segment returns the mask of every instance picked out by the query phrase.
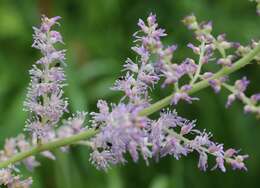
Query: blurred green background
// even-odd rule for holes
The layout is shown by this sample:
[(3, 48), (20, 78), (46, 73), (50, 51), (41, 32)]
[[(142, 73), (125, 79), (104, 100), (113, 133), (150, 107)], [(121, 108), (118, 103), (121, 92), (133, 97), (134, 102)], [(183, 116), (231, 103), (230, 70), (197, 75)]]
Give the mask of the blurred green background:
[[(39, 52), (31, 48), (32, 40), (32, 26), (40, 24), (40, 15), (45, 14), (49, 16), (59, 15), (63, 17), (60, 29), (66, 43), (68, 67), (66, 69), (69, 84), (66, 88), (66, 94), (70, 99), (70, 107), (72, 111), (81, 110), (96, 111), (95, 102), (100, 98), (115, 102), (121, 97), (120, 93), (112, 92), (109, 88), (122, 73), (120, 71), (126, 57), (135, 57), (130, 49), (133, 39), (132, 35), (137, 29), (136, 25), (138, 18), (145, 18), (151, 12), (156, 13), (161, 26), (167, 29), (168, 36), (164, 43), (177, 43), (179, 47), (174, 60), (179, 61), (186, 57), (194, 57), (190, 50), (185, 47), (189, 41), (194, 41), (190, 32), (184, 27), (180, 21), (184, 16), (192, 12), (196, 14), (199, 20), (213, 20), (215, 34), (226, 33), (229, 40), (238, 41), (245, 44), (253, 38), (260, 38), (260, 18), (255, 15), (255, 4), (245, 0), (120, 0), (0, 0), (0, 118), (0, 145), (2, 146), (5, 138), (14, 136), (22, 130), (27, 116), (22, 110), (22, 105), (29, 80), (28, 70), (39, 56)], [(143, 162), (136, 164), (130, 162), (124, 166), (114, 167), (107, 173), (97, 171), (88, 161), (88, 149), (83, 147), (73, 147), (70, 153), (64, 154), (56, 151), (58, 160), (54, 162), (41, 158), (42, 165), (32, 174), (23, 170), (25, 175), (32, 175), (34, 180), (33, 188), (131, 188), (135, 187), (150, 188), (167, 188), (246, 187), (253, 188), (259, 186), (260, 172), (260, 124), (253, 115), (243, 115), (242, 106), (238, 101), (228, 110), (224, 107), (227, 93), (223, 91), (217, 97), (210, 88), (196, 94), (201, 98), (200, 102), (196, 102), (192, 105), (181, 105), (177, 108), (180, 114), (190, 119), (197, 119), (199, 128), (210, 130), (218, 141), (224, 142), (227, 147), (241, 148), (251, 156), (247, 162), (249, 171), (247, 173), (229, 170), (226, 174), (216, 171), (200, 172), (197, 167), (198, 156), (194, 154), (177, 161), (171, 157), (164, 158), (158, 163), (152, 162), (148, 168)], [(252, 81), (248, 93), (260, 90), (259, 66), (251, 64), (246, 69), (234, 74), (232, 80), (247, 74)], [(170, 91), (158, 90), (152, 95), (155, 100), (166, 96)]]

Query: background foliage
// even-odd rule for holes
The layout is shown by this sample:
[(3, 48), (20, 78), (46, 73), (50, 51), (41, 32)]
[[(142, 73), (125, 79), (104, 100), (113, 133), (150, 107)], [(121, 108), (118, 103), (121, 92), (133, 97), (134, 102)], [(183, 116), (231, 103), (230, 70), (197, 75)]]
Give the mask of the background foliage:
[[(227, 32), (228, 39), (246, 44), (252, 38), (260, 37), (259, 17), (255, 16), (255, 5), (245, 0), (127, 0), (34, 0), (0, 0), (0, 129), (0, 145), (2, 146), (4, 139), (15, 135), (23, 129), (26, 113), (22, 111), (22, 102), (25, 97), (26, 87), (29, 81), (28, 70), (34, 61), (39, 57), (39, 53), (30, 47), (32, 31), (31, 26), (39, 24), (39, 20), (42, 13), (50, 16), (59, 15), (63, 17), (61, 30), (68, 50), (67, 61), (68, 65), (67, 72), (69, 84), (65, 91), (70, 100), (70, 107), (73, 111), (80, 110), (94, 111), (97, 99), (102, 98), (115, 103), (121, 95), (108, 90), (115, 79), (120, 76), (123, 62), (128, 57), (133, 57), (133, 53), (129, 50), (132, 44), (132, 33), (137, 29), (136, 24), (139, 17), (145, 18), (150, 12), (156, 13), (162, 27), (166, 28), (169, 35), (165, 43), (178, 43), (179, 49), (175, 55), (176, 63), (187, 56), (192, 57), (191, 50), (186, 49), (186, 44), (192, 40), (192, 35), (179, 21), (186, 15), (192, 12), (201, 20), (212, 20), (214, 24), (214, 32), (217, 34)], [(191, 119), (197, 119), (199, 128), (210, 130), (214, 135), (216, 140), (222, 141), (228, 146), (240, 147), (251, 156), (248, 162), (249, 173), (229, 171), (225, 174), (218, 171), (203, 173), (196, 169), (198, 156), (192, 155), (177, 161), (170, 157), (164, 159), (159, 163), (152, 162), (148, 168), (143, 162), (136, 164), (130, 162), (124, 166), (113, 168), (107, 173), (97, 171), (88, 161), (88, 149), (83, 147), (74, 147), (69, 154), (63, 154), (57, 151), (58, 160), (54, 162), (42, 159), (42, 167), (38, 168), (32, 175), (34, 179), (34, 188), (87, 188), (122, 188), (142, 187), (157, 188), (170, 188), (239, 187), (257, 187), (260, 175), (260, 151), (259, 147), (260, 137), (260, 123), (252, 115), (243, 115), (241, 104), (237, 103), (228, 111), (224, 107), (227, 93), (223, 92), (217, 97), (209, 88), (197, 94), (201, 97), (201, 102), (196, 102), (192, 105), (182, 105), (178, 107), (179, 114)], [(235, 74), (232, 78), (237, 78), (246, 73), (252, 81), (248, 93), (260, 90), (259, 65), (249, 65), (247, 69)], [(153, 95), (155, 100), (161, 98), (169, 93), (158, 89)]]

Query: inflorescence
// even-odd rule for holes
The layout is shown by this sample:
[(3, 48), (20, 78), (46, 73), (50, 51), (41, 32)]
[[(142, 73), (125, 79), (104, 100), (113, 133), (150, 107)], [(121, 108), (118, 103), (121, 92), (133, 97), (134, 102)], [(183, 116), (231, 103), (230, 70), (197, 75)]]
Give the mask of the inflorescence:
[[(219, 168), (222, 172), (226, 171), (225, 164), (230, 164), (233, 169), (247, 170), (244, 161), (249, 155), (240, 155), (239, 151), (231, 148), (225, 150), (223, 144), (213, 141), (212, 134), (205, 131), (201, 131), (196, 128), (196, 121), (190, 121), (178, 115), (176, 111), (167, 109), (162, 110), (158, 118), (154, 119), (141, 115), (142, 111), (150, 107), (152, 99), (149, 95), (155, 86), (161, 84), (162, 88), (169, 86), (174, 88), (171, 100), (171, 105), (175, 106), (181, 101), (191, 103), (200, 99), (189, 95), (189, 91), (193, 89), (198, 82), (205, 81), (218, 93), (223, 87), (230, 91), (226, 106), (228, 107), (237, 99), (245, 104), (244, 111), (260, 115), (260, 107), (258, 103), (260, 99), (260, 94), (255, 94), (248, 98), (244, 93), (249, 83), (246, 77), (236, 81), (234, 85), (229, 85), (226, 75), (215, 80), (214, 72), (204, 72), (203, 69), (207, 64), (216, 62), (216, 67), (229, 69), (237, 59), (244, 57), (259, 44), (254, 41), (250, 46), (243, 46), (237, 43), (227, 41), (224, 34), (214, 37), (212, 33), (212, 22), (206, 22), (198, 23), (194, 14), (183, 18), (183, 23), (194, 32), (197, 44), (189, 43), (188, 46), (198, 58), (188, 58), (177, 64), (172, 57), (178, 46), (174, 45), (165, 46), (160, 39), (167, 35), (164, 29), (159, 28), (155, 15), (150, 14), (146, 21), (140, 19), (138, 25), (140, 29), (134, 35), (134, 45), (132, 49), (137, 55), (136, 63), (128, 57), (124, 65), (125, 75), (118, 79), (111, 89), (123, 92), (123, 96), (119, 103), (108, 104), (105, 100), (99, 100), (97, 104), (99, 111), (90, 113), (90, 126), (85, 126), (86, 112), (78, 112), (66, 120), (62, 120), (63, 113), (68, 113), (68, 99), (63, 97), (63, 88), (66, 84), (64, 71), (66, 50), (57, 50), (54, 46), (58, 43), (64, 44), (60, 32), (51, 29), (58, 24), (59, 17), (47, 18), (46, 16), (42, 16), (42, 25), (38, 28), (34, 28), (34, 41), (32, 46), (41, 51), (43, 57), (38, 60), (29, 72), (31, 79), (24, 107), (30, 113), (30, 117), (26, 122), (25, 129), (30, 136), (21, 134), (14, 138), (6, 139), (4, 149), (0, 151), (0, 163), (10, 159), (20, 152), (28, 151), (32, 148), (40, 147), (49, 142), (68, 138), (94, 128), (98, 133), (89, 140), (82, 139), (79, 143), (84, 143), (92, 149), (90, 156), (91, 163), (98, 169), (106, 170), (112, 165), (127, 163), (126, 154), (129, 154), (135, 163), (142, 157), (148, 166), (150, 159), (157, 161), (161, 158), (169, 155), (177, 159), (195, 151), (199, 156), (198, 167), (204, 172), (208, 167), (208, 156), (214, 156), (216, 163), (211, 169)], [(32, 183), (32, 178), (24, 179), (19, 173), (18, 167), (22, 162), (30, 171), (40, 165), (35, 156), (31, 155), (0, 169), (0, 185), (5, 185), (12, 188), (19, 187), (28, 188)], [(42, 155), (55, 161), (55, 156), (49, 150), (41, 151)], [(260, 56), (254, 56), (254, 61), (260, 61)], [(68, 150), (68, 146), (59, 147), (63, 151)]]
[[(60, 122), (62, 115), (69, 110), (67, 110), (68, 102), (66, 98), (63, 98), (63, 90), (65, 78), (65, 74), (62, 66), (65, 66), (65, 50), (56, 50), (54, 46), (57, 43), (63, 43), (61, 34), (57, 31), (51, 29), (61, 17), (48, 18), (43, 15), (41, 28), (33, 27), (34, 31), (33, 37), (34, 41), (32, 47), (33, 47), (41, 51), (43, 57), (38, 60), (29, 72), (31, 79), (26, 99), (24, 103), (25, 110), (30, 112), (30, 118), (26, 121), (25, 130), (30, 133), (30, 138), (27, 139), (23, 133), (14, 138), (6, 139), (4, 149), (0, 151), (0, 161), (4, 161), (10, 158), (19, 152), (27, 151), (36, 146), (40, 146), (45, 143), (61, 138), (70, 136), (86, 129), (83, 126), (86, 114), (85, 112), (78, 112), (66, 121)], [(19, 163), (13, 164), (0, 171), (0, 185), (6, 185), (12, 188), (21, 187), (28, 188), (32, 182), (32, 179), (21, 180), (21, 176), (16, 174), (20, 171), (16, 168)], [(35, 156), (29, 156), (21, 162), (31, 171), (41, 164), (36, 160)], [(55, 156), (49, 151), (44, 151), (40, 154), (55, 161)], [(62, 122), (62, 127), (57, 125)]]

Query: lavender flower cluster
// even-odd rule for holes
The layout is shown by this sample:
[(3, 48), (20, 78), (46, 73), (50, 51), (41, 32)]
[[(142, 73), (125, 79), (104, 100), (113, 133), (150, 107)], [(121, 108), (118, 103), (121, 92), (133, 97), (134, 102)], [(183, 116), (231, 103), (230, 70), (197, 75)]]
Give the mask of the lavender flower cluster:
[[(211, 22), (198, 23), (194, 15), (186, 16), (183, 21), (186, 26), (194, 32), (198, 45), (190, 43), (186, 45), (199, 57), (197, 59), (187, 58), (178, 64), (173, 61), (173, 53), (178, 49), (176, 45), (165, 46), (160, 39), (167, 35), (164, 29), (159, 28), (155, 15), (150, 14), (146, 21), (140, 19), (138, 23), (140, 30), (134, 34), (134, 45), (132, 49), (138, 56), (136, 63), (129, 58), (124, 65), (125, 75), (116, 81), (112, 89), (125, 93), (118, 104), (109, 104), (103, 100), (99, 100), (97, 104), (99, 111), (90, 113), (91, 118), (91, 126), (85, 127), (86, 112), (78, 112), (66, 120), (62, 121), (63, 114), (68, 112), (68, 99), (63, 97), (63, 88), (66, 84), (63, 67), (65, 63), (65, 50), (57, 50), (54, 46), (58, 43), (64, 44), (60, 32), (51, 29), (58, 24), (59, 17), (47, 18), (46, 16), (42, 16), (42, 25), (38, 28), (34, 28), (34, 37), (33, 47), (40, 50), (43, 56), (36, 63), (29, 72), (31, 79), (24, 107), (31, 114), (26, 122), (25, 130), (31, 135), (27, 138), (22, 134), (14, 138), (6, 139), (4, 149), (0, 151), (0, 163), (8, 160), (20, 152), (25, 152), (53, 141), (70, 137), (93, 128), (99, 132), (89, 140), (81, 140), (93, 149), (90, 156), (91, 163), (95, 165), (97, 169), (107, 170), (112, 165), (127, 163), (126, 157), (128, 153), (135, 163), (142, 157), (148, 166), (150, 159), (157, 161), (161, 158), (169, 155), (178, 160), (181, 156), (185, 156), (193, 152), (198, 153), (199, 157), (198, 167), (204, 172), (208, 167), (208, 155), (215, 157), (215, 164), (211, 169), (219, 168), (222, 172), (226, 171), (225, 164), (230, 164), (233, 169), (247, 170), (244, 161), (249, 155), (240, 155), (238, 150), (232, 149), (224, 149), (223, 144), (212, 141), (212, 134), (196, 129), (196, 121), (191, 121), (179, 116), (177, 112), (165, 109), (161, 112), (159, 118), (153, 119), (142, 115), (142, 111), (151, 106), (151, 100), (150, 93), (157, 84), (163, 88), (170, 85), (174, 86), (171, 102), (172, 105), (177, 105), (181, 100), (190, 103), (199, 99), (188, 94), (199, 81), (207, 80), (217, 94), (223, 86), (232, 93), (228, 96), (227, 107), (236, 99), (240, 100), (245, 104), (244, 111), (260, 114), (259, 106), (260, 94), (255, 94), (248, 98), (244, 93), (249, 82), (245, 77), (241, 80), (237, 80), (233, 86), (227, 84), (228, 78), (224, 77), (215, 80), (213, 72), (202, 72), (202, 67), (215, 61), (218, 67), (232, 67), (234, 62), (238, 57), (245, 56), (258, 42), (253, 42), (251, 46), (243, 46), (237, 43), (227, 41), (224, 34), (215, 37), (211, 34), (212, 30)], [(24, 179), (19, 173), (18, 166), (22, 163), (18, 162), (0, 170), (0, 184), (12, 188), (18, 187), (27, 188), (32, 184), (32, 178)], [(21, 161), (30, 171), (40, 165), (35, 156), (30, 156)], [(44, 151), (40, 154), (55, 161), (55, 156), (49, 151)], [(69, 146), (62, 146), (61, 150), (66, 151)], [(255, 60), (260, 62), (260, 57), (256, 55)], [(189, 78), (188, 83), (183, 82)], [(234, 53), (231, 56), (232, 49)]]
[[(26, 179), (23, 179), (20, 175), (16, 175), (19, 171), (14, 165), (13, 166), (9, 166), (9, 168), (1, 169), (0, 170), (0, 185), (4, 185), (11, 188), (19, 188), (17, 187), (25, 188), (29, 188), (32, 183), (32, 178), (30, 177)], [(20, 152), (25, 151), (31, 148), (31, 145), (25, 139), (24, 135), (20, 134), (17, 138), (12, 138), (6, 139), (4, 147), (4, 149), (0, 151), (0, 161), (4, 161), (11, 157), (17, 153)], [(23, 161), (22, 162), (31, 170), (35, 167), (39, 165), (40, 164), (36, 161), (34, 156), (32, 156), (27, 158)]]
[[(78, 112), (65, 121), (63, 121), (61, 126), (58, 125), (62, 116), (67, 111), (68, 102), (66, 98), (63, 98), (63, 91), (62, 89), (65, 85), (65, 74), (62, 66), (65, 66), (65, 50), (56, 50), (54, 46), (57, 43), (64, 43), (61, 34), (57, 31), (51, 30), (54, 25), (58, 24), (59, 17), (48, 18), (43, 15), (40, 28), (33, 27), (34, 31), (34, 41), (32, 47), (40, 50), (43, 55), (43, 57), (39, 59), (29, 72), (31, 80), (25, 102), (24, 103), (25, 110), (30, 112), (30, 117), (26, 122), (25, 130), (30, 133), (31, 138), (27, 138), (23, 133), (14, 138), (6, 139), (4, 149), (0, 151), (0, 162), (6, 161), (20, 152), (25, 152), (42, 144), (79, 133), (85, 129), (84, 124), (86, 113), (84, 112)], [(11, 188), (25, 188), (30, 187), (33, 178), (30, 178), (23, 180), (17, 167), (20, 163), (11, 165), (7, 168), (0, 170), (0, 185), (5, 185)], [(35, 156), (29, 156), (21, 162), (31, 171), (36, 167), (40, 165)], [(41, 155), (50, 159), (55, 160), (55, 156), (49, 151), (45, 151), (41, 153)], [(64, 150), (65, 148), (60, 148)]]
[[(90, 144), (93, 150), (90, 160), (99, 169), (107, 170), (113, 164), (123, 164), (127, 162), (123, 154), (128, 152), (131, 156), (133, 161), (137, 162), (141, 155), (148, 165), (149, 159), (153, 158), (157, 161), (162, 157), (170, 155), (178, 159), (182, 156), (195, 151), (199, 153), (199, 160), (198, 167), (205, 172), (207, 168), (208, 153), (216, 157), (216, 164), (212, 169), (220, 168), (223, 172), (227, 171), (223, 163), (228, 162), (234, 169), (247, 170), (243, 161), (248, 155), (237, 155), (237, 151), (233, 149), (224, 150), (223, 144), (219, 144), (211, 140), (212, 134), (195, 130), (195, 121), (189, 121), (168, 110), (160, 114), (160, 117), (156, 120), (139, 115), (142, 109), (150, 105), (149, 92), (160, 79), (165, 79), (161, 86), (164, 87), (170, 84), (176, 85), (172, 99), (172, 104), (176, 105), (180, 100), (184, 100), (189, 103), (199, 99), (188, 95), (188, 91), (192, 88), (197, 79), (204, 79), (200, 74), (199, 70), (203, 64), (208, 63), (213, 55), (213, 51), (217, 44), (224, 54), (224, 50), (232, 47), (231, 43), (226, 42), (223, 35), (215, 40), (211, 34), (211, 23), (202, 24), (198, 24), (193, 15), (185, 18), (184, 21), (190, 29), (195, 30), (197, 39), (202, 43), (199, 47), (192, 44), (187, 44), (196, 54), (200, 55), (199, 65), (195, 63), (195, 59), (187, 58), (181, 64), (172, 63), (173, 52), (178, 48), (174, 45), (165, 47), (161, 41), (161, 37), (166, 36), (165, 30), (158, 27), (155, 15), (150, 14), (146, 22), (140, 19), (138, 23), (140, 30), (134, 34), (136, 44), (132, 49), (139, 56), (137, 64), (128, 58), (124, 66), (126, 74), (117, 81), (112, 89), (124, 92), (124, 96), (118, 105), (112, 104), (110, 108), (106, 101), (99, 100), (98, 105), (99, 113), (92, 113), (94, 126), (99, 128), (100, 132), (91, 140)], [(222, 79), (220, 80), (209, 80), (215, 91), (226, 79)], [(185, 84), (179, 88), (179, 80), (186, 75), (191, 78), (190, 84)], [(187, 139), (187, 137), (193, 137), (193, 139)], [(225, 62), (228, 58), (222, 60)]]
[(128, 161), (125, 158), (124, 154), (129, 153), (133, 161), (137, 162), (141, 156), (145, 161), (148, 166), (149, 162), (149, 159), (153, 158), (157, 161), (161, 158), (169, 155), (178, 160), (181, 156), (185, 156), (193, 152), (197, 152), (199, 155), (198, 167), (205, 172), (208, 167), (208, 154), (213, 155), (216, 159), (216, 165), (211, 169), (213, 170), (217, 168), (224, 172), (226, 171), (225, 162), (231, 165), (233, 169), (248, 170), (243, 162), (249, 155), (238, 155), (238, 151), (231, 148), (226, 150), (224, 150), (223, 144), (219, 144), (211, 140), (212, 134), (204, 131), (202, 132), (195, 128), (195, 121), (190, 121), (177, 115), (175, 111), (171, 111), (167, 110), (161, 113), (159, 118), (157, 120), (153, 120), (146, 117), (137, 116), (140, 109), (134, 105), (127, 104), (112, 105), (111, 111), (109, 111), (109, 107), (105, 101), (98, 101), (99, 113), (93, 113), (94, 121), (95, 125), (100, 127), (100, 132), (91, 140), (90, 145), (93, 150), (90, 157), (90, 162), (98, 168), (107, 171), (110, 165), (124, 164)]
[(62, 89), (64, 85), (65, 75), (63, 70), (60, 66), (61, 63), (64, 63), (65, 57), (65, 50), (56, 50), (54, 46), (55, 43), (63, 43), (60, 33), (51, 29), (52, 26), (57, 23), (57, 21), (61, 17), (56, 17), (49, 19), (46, 17), (42, 17), (42, 24), (40, 28), (34, 27), (34, 36), (33, 34), (34, 42), (32, 46), (33, 47), (40, 50), (43, 55), (43, 57), (39, 59), (33, 67), (29, 72), (31, 76), (31, 82), (28, 91), (26, 100), (24, 104), (26, 110), (31, 113), (31, 117), (27, 122), (26, 129), (31, 132), (36, 141), (39, 140), (46, 139), (47, 134), (59, 121), (64, 112), (66, 112), (68, 103), (67, 100), (62, 98), (63, 94), (63, 90)]

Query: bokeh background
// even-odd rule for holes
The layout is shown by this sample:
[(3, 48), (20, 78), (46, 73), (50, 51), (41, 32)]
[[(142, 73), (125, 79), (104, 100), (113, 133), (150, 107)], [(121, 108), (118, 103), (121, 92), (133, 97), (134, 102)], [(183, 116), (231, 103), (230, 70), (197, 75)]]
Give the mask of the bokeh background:
[[(127, 57), (135, 57), (130, 49), (133, 39), (132, 35), (137, 29), (136, 25), (138, 18), (145, 18), (151, 12), (156, 13), (161, 26), (167, 29), (169, 36), (165, 39), (165, 43), (177, 43), (179, 48), (175, 56), (175, 62), (181, 61), (184, 57), (194, 57), (190, 50), (186, 48), (187, 43), (194, 40), (191, 33), (183, 26), (180, 20), (187, 14), (195, 13), (200, 20), (212, 20), (214, 24), (214, 34), (225, 32), (229, 40), (238, 41), (245, 44), (253, 38), (260, 38), (260, 18), (255, 15), (255, 4), (245, 0), (113, 0), (0, 0), (0, 145), (2, 146), (5, 138), (13, 136), (22, 131), (27, 114), (21, 109), (29, 79), (28, 70), (39, 56), (39, 52), (31, 48), (32, 40), (32, 25), (39, 25), (41, 13), (50, 16), (59, 15), (63, 17), (61, 30), (66, 44), (68, 65), (66, 69), (69, 84), (66, 88), (66, 94), (70, 99), (70, 109), (74, 111), (79, 110), (94, 111), (96, 102), (100, 98), (116, 103), (122, 94), (113, 92), (109, 88), (121, 74), (122, 65)], [(227, 92), (223, 91), (217, 97), (210, 88), (196, 94), (202, 99), (191, 105), (182, 104), (177, 109), (181, 115), (191, 119), (197, 119), (199, 128), (210, 130), (214, 135), (216, 140), (224, 142), (229, 147), (242, 148), (244, 152), (249, 154), (250, 158), (247, 162), (249, 171), (247, 173), (229, 170), (226, 174), (216, 171), (200, 172), (197, 167), (198, 156), (194, 154), (176, 161), (173, 157), (164, 158), (158, 163), (152, 162), (148, 168), (143, 161), (137, 164), (130, 162), (124, 166), (114, 167), (106, 173), (98, 171), (88, 162), (88, 149), (84, 147), (73, 147), (68, 155), (55, 151), (58, 161), (50, 161), (40, 158), (42, 165), (33, 174), (23, 170), (25, 175), (32, 175), (34, 180), (33, 188), (131, 188), (135, 187), (150, 188), (189, 188), (246, 187), (253, 188), (259, 186), (260, 170), (260, 124), (253, 115), (243, 115), (242, 106), (238, 101), (228, 110), (224, 108)], [(248, 91), (249, 95), (255, 91), (260, 91), (260, 67), (252, 64), (232, 76), (231, 81), (246, 74), (252, 81)], [(171, 91), (157, 89), (153, 94), (154, 101), (167, 95)]]

